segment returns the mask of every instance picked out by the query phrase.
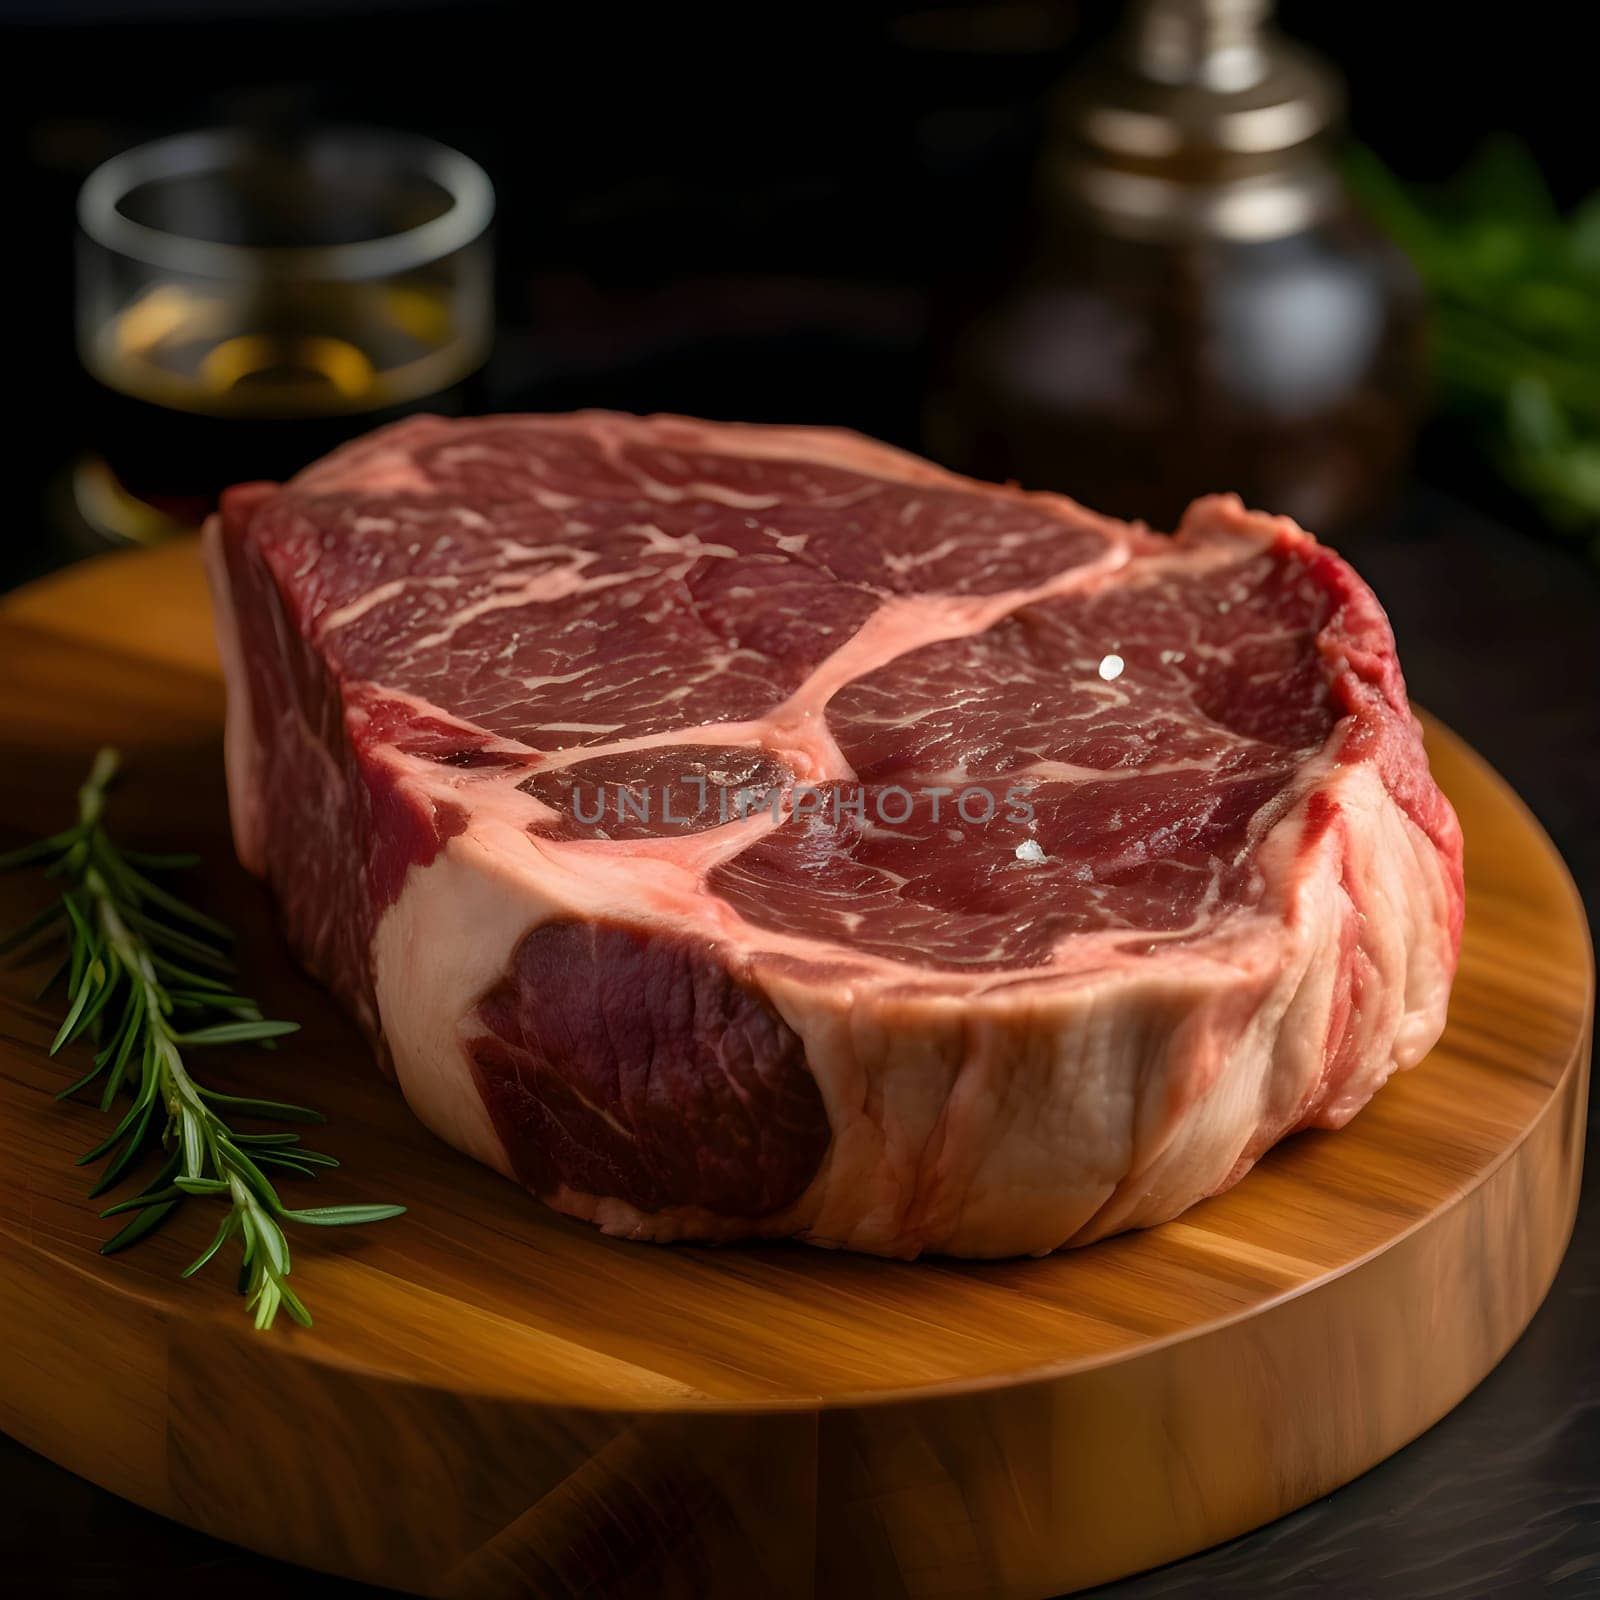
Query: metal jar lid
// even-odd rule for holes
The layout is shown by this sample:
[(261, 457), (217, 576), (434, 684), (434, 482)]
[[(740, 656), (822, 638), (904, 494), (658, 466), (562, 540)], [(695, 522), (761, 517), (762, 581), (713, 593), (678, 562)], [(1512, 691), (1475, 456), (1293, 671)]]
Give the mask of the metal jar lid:
[(1099, 222), (1123, 232), (1160, 236), (1194, 233), (1235, 238), (1271, 238), (1298, 231), (1326, 212), (1339, 190), (1323, 151), (1323, 137), (1342, 115), (1343, 97), (1338, 77), (1319, 58), (1282, 38), (1271, 25), (1269, 0), (1134, 0), (1124, 30), (1069, 77), (1058, 102), (1057, 133), (1044, 158), (1046, 191), (1088, 208)]

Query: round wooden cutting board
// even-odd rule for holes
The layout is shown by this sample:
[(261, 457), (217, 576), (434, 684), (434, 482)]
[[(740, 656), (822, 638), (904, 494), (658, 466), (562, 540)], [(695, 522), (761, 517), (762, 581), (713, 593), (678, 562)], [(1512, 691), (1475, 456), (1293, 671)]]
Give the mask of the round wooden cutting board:
[[(398, 1587), (448, 1596), (1046, 1596), (1166, 1561), (1256, 1526), (1345, 1482), (1430, 1426), (1495, 1365), (1543, 1297), (1569, 1237), (1579, 1180), (1594, 970), (1579, 900), (1552, 847), (1508, 788), (1456, 738), (1430, 727), (1431, 759), (1467, 831), (1468, 914), (1448, 1033), (1426, 1063), (1395, 1080), (1345, 1132), (1295, 1137), (1231, 1192), (1160, 1228), (1040, 1261), (891, 1263), (798, 1247), (664, 1248), (613, 1241), (555, 1215), (426, 1134), (372, 1064), (355, 1030), (287, 960), (265, 894), (233, 863), (218, 741), (222, 700), (195, 549), (178, 545), (94, 562), (16, 595), (0, 611), (0, 848), (63, 825), (95, 745), (115, 740), (131, 758), (111, 818), (126, 842), (204, 853), (195, 892), (239, 929), (248, 989), (305, 1030), (278, 1053), (209, 1051), (217, 1078), (329, 1112), (313, 1142), (345, 1163), (290, 1203), (401, 1200), (409, 1215), (362, 1231), (298, 1231), (295, 1279), (317, 1325), (254, 1333), (221, 1265), (183, 1285), (176, 1274), (210, 1236), (216, 1216), (196, 1201), (160, 1236), (111, 1260), (76, 1157), (106, 1131), (96, 1108), (52, 1099), (81, 1062), (46, 1059), (58, 1004), (33, 1002), (37, 969), (0, 969), (0, 1427), (66, 1467), (164, 1514), (275, 1556)], [(0, 879), (0, 929), (44, 902), (44, 885)]]

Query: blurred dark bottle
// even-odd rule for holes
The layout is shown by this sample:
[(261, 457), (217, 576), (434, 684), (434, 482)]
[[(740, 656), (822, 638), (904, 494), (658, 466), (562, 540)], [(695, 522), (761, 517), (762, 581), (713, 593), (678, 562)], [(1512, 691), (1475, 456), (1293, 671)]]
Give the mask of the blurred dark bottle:
[(1256, 506), (1293, 515), (1315, 529), (1332, 529), (1382, 502), (1408, 460), (1422, 396), (1423, 296), (1408, 264), (1347, 199), (1331, 162), (1330, 141), (1342, 109), (1341, 85), (1329, 67), (1274, 33), (1268, 0), (1135, 0), (1122, 33), (1067, 79), (1039, 171), (1035, 219), (1019, 261), (996, 291), (946, 302), (925, 417), (925, 446), (941, 461), (979, 476), (1062, 490), (1099, 509), (1171, 527), (1194, 494), (1231, 488)]

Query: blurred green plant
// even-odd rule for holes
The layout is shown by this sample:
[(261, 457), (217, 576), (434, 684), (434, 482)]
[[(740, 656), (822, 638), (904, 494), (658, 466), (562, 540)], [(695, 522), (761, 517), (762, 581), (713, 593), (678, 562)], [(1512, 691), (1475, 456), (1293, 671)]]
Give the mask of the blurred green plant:
[(1430, 295), (1432, 361), (1439, 399), (1447, 410), (1478, 422), (1501, 474), (1538, 504), (1556, 527), (1586, 539), (1592, 555), (1600, 560), (1600, 191), (1563, 216), (1535, 159), (1523, 143), (1504, 135), (1489, 142), (1465, 171), (1447, 184), (1424, 188), (1401, 181), (1368, 149), (1351, 150), (1345, 172), (1355, 195), (1414, 262)]

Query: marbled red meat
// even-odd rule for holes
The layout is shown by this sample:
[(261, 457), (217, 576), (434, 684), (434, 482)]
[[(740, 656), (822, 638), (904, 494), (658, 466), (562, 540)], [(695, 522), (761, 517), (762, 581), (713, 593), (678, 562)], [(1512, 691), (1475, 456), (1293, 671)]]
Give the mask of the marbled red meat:
[(296, 952), (352, 1006), (425, 1123), (558, 1207), (625, 1234), (656, 1238), (788, 1235), (891, 1254), (1038, 1252), (1169, 1217), (1238, 1178), (1272, 1142), (1301, 1126), (1340, 1124), (1439, 1035), (1457, 954), (1462, 902), (1459, 830), (1429, 773), (1381, 607), (1347, 565), (1288, 521), (1247, 513), (1228, 496), (1198, 502), (1173, 538), (1100, 517), (1062, 498), (976, 484), (847, 433), (593, 415), (408, 421), (344, 448), (288, 484), (232, 490), (207, 537), (229, 691), (228, 778), (240, 857), (274, 884)]

